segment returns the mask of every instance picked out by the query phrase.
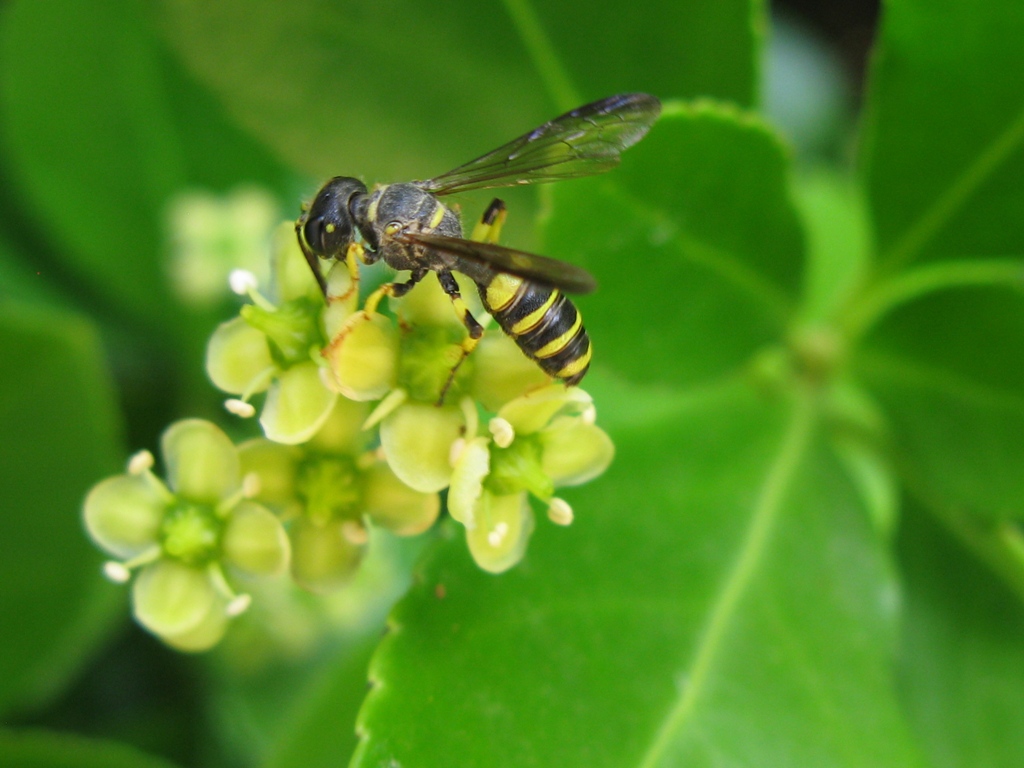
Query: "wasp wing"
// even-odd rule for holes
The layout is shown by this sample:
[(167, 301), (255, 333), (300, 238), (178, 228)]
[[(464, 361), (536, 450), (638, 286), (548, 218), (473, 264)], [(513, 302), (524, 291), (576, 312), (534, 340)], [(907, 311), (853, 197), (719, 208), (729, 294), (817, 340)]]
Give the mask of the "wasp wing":
[(496, 273), (507, 273), (535, 282), (558, 288), (569, 293), (582, 294), (593, 292), (598, 287), (595, 278), (587, 271), (569, 263), (489, 243), (426, 233), (407, 233), (401, 238), (405, 241), (450, 254), (483, 265)]
[(621, 152), (643, 138), (660, 113), (661, 105), (657, 98), (645, 93), (615, 95), (580, 107), (552, 120), (505, 145), (431, 180), (415, 182), (421, 188), (437, 195), (481, 189), (554, 181), (604, 172), (618, 165)]

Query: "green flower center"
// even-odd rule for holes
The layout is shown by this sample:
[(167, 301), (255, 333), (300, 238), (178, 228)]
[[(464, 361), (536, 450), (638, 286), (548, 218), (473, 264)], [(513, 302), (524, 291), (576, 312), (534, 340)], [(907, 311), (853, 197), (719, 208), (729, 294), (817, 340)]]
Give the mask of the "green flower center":
[(202, 565), (218, 557), (221, 533), (223, 529), (223, 522), (211, 506), (179, 502), (176, 506), (171, 508), (165, 517), (161, 526), (160, 539), (163, 551), (168, 555), (188, 565)]
[(553, 482), (542, 469), (541, 460), (542, 445), (537, 435), (519, 435), (506, 449), (492, 445), (490, 455), (491, 469), (484, 483), (485, 487), (496, 495), (507, 495), (526, 490), (541, 499), (550, 499), (554, 492)]
[(297, 480), (297, 493), (304, 501), (305, 514), (315, 524), (324, 525), (333, 520), (357, 518), (360, 509), (362, 498), (358, 471), (353, 460), (347, 457), (333, 456), (329, 457), (313, 457), (304, 462), (300, 468)]
[[(399, 386), (407, 392), (412, 400), (431, 403), (437, 400), (447, 381), (453, 367), (459, 362), (462, 353), (459, 344), (461, 337), (457, 337), (450, 328), (435, 326), (415, 326), (404, 330), (401, 341), (400, 366), (398, 376)], [(453, 384), (454, 390), (469, 371), (470, 358), (460, 366)]]
[(320, 308), (308, 299), (303, 298), (286, 302), (274, 310), (251, 304), (243, 306), (239, 312), (249, 325), (266, 334), (273, 359), (283, 368), (287, 368), (298, 363), (310, 360), (310, 349), (321, 349), (325, 343), (319, 325)]

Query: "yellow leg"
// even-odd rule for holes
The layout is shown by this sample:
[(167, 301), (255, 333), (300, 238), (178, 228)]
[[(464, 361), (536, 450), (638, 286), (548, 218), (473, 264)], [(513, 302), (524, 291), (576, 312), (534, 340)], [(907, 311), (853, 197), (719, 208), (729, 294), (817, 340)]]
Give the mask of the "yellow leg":
[(344, 259), (350, 280), (348, 286), (340, 293), (335, 292), (338, 288), (329, 281), (325, 285), (325, 294), (328, 302), (346, 301), (352, 297), (354, 293), (358, 294), (360, 278), (359, 267), (359, 261), (364, 260), (364, 251), (362, 245), (354, 242), (349, 245)]
[(507, 210), (503, 201), (495, 198), (485, 211), (480, 220), (475, 226), (470, 239), (478, 242), (497, 243), (503, 226), (507, 216)]

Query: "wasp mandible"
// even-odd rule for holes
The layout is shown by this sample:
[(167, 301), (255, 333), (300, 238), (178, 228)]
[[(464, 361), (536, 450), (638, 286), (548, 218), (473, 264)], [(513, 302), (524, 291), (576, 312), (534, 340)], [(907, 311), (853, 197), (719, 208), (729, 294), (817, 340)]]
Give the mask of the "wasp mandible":
[[(586, 270), (568, 263), (485, 242), (466, 239), (458, 216), (437, 198), (464, 191), (548, 182), (600, 173), (618, 166), (621, 152), (644, 137), (660, 113), (661, 103), (651, 95), (637, 93), (616, 95), (576, 108), (484, 155), (433, 179), (377, 186), (372, 192), (356, 177), (334, 177), (324, 185), (295, 224), (299, 244), (323, 292), (327, 290), (318, 259), (348, 259), (352, 244), (362, 244), (362, 258), (367, 265), (382, 259), (390, 268), (411, 272), (407, 281), (388, 283), (378, 290), (383, 296), (402, 297), (430, 272), (434, 272), (468, 333), (459, 364), (472, 351), (484, 331), (463, 302), (453, 272), (461, 272), (476, 283), (483, 305), (498, 324), (543, 371), (570, 386), (578, 384), (588, 370), (593, 350), (579, 313), (563, 292), (584, 294), (596, 289), (596, 281)], [(504, 213), (504, 204), (495, 198), (483, 216), (483, 225), (492, 226)]]

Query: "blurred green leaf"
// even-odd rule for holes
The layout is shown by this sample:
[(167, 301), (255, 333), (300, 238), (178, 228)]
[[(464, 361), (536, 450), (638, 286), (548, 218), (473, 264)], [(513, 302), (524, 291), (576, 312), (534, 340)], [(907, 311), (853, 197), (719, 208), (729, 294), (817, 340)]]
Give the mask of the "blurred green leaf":
[(861, 152), (868, 185), (881, 264), (891, 266), (915, 259), (948, 256), (1004, 256), (1024, 253), (1024, 184), (1024, 98), (1020, 86), (1020, 72), (1024, 70), (1024, 6), (1017, 0), (991, 0), (982, 4), (967, 0), (895, 0), (886, 5), (869, 91), (866, 138)]
[(85, 738), (68, 734), (39, 731), (0, 731), (0, 764), (14, 768), (173, 768), (173, 764), (163, 759), (148, 755), (122, 744)]
[(165, 309), (166, 295), (159, 258), (162, 244), (162, 206), (173, 189), (184, 181), (181, 148), (172, 129), (171, 115), (163, 95), (153, 37), (144, 17), (145, 5), (133, 0), (117, 0), (97, 5), (44, 0), (9, 4), (0, 25), (0, 135), (16, 184), (34, 226), (84, 282), (141, 316), (153, 317)]
[(454, 754), (465, 768), (534, 765), (638, 766), (727, 764), (880, 766), (920, 764), (902, 720), (889, 677), (896, 607), (889, 572), (849, 485), (817, 439), (808, 404), (767, 405), (735, 386), (692, 401), (682, 418), (663, 419), (660, 428), (617, 433), (618, 458), (606, 477), (571, 494), (577, 521), (566, 531), (541, 523), (524, 564), (497, 579), (474, 568), (460, 540), (441, 547), (422, 572), (420, 582), (392, 613), (392, 628), (370, 665), (373, 688), (360, 715), (361, 746), (353, 766), (449, 764)]
[(551, 3), (526, 0), (503, 0), (504, 10), (532, 57), (544, 81), (563, 109), (618, 92), (645, 91), (664, 98), (709, 96), (750, 106), (754, 99), (758, 78), (756, 65), (765, 23), (763, 4), (744, 0), (709, 3), (672, 0), (649, 0), (603, 8), (585, 0)]
[(1024, 612), (1019, 601), (918, 509), (911, 505), (905, 517), (906, 523), (900, 538), (900, 557), (904, 572), (905, 612), (899, 667), (902, 697), (911, 723), (934, 768), (958, 768), (965, 766), (1012, 768), (1024, 764), (1024, 695), (1024, 663), (1020, 654), (1024, 635)]
[(798, 175), (794, 185), (794, 198), (807, 237), (807, 261), (804, 283), (803, 315), (806, 322), (830, 321), (834, 313), (848, 301), (864, 275), (871, 255), (871, 247), (868, 218), (861, 188), (851, 176), (830, 169), (818, 168)]
[(81, 502), (87, 489), (106, 473), (116, 470), (119, 450), (118, 423), (111, 386), (103, 368), (98, 342), (90, 326), (80, 318), (62, 313), (20, 310), (8, 304), (0, 306), (0, 359), (4, 359), (6, 373), (0, 380), (0, 492), (6, 510), (0, 518), (0, 536), (5, 544), (0, 566), (0, 624), (19, 631), (5, 633), (0, 661), (0, 706), (5, 708), (50, 694), (65, 683), (95, 646), (111, 616), (109, 598), (114, 589), (100, 578), (98, 553), (87, 539), (80, 521)]
[(553, 115), (500, 6), (464, 3), (458, 12), (443, 12), (432, 6), (310, 0), (255, 5), (238, 0), (210, 4), (191, 0), (163, 0), (161, 18), (165, 37), (194, 75), (216, 92), (234, 118), (291, 165), (318, 178), (349, 173), (371, 181), (433, 176), (490, 149)]
[(891, 424), (894, 453), (915, 490), (934, 502), (987, 518), (1024, 517), (1024, 357), (1010, 352), (1024, 344), (1024, 294), (1019, 289), (977, 287), (945, 291), (927, 296), (894, 311), (870, 337), (855, 361), (856, 369), (885, 409)]
[(545, 251), (592, 270), (603, 287), (593, 298), (578, 301), (588, 326), (601, 329), (595, 336), (595, 361), (634, 381), (690, 384), (729, 374), (748, 362), (757, 348), (781, 339), (795, 310), (802, 263), (802, 235), (786, 189), (786, 155), (774, 135), (753, 118), (727, 107), (701, 102), (691, 106), (673, 102), (645, 140), (625, 153), (621, 167), (608, 176), (565, 183), (553, 188), (551, 210), (544, 229)]
[(265, 768), (326, 768), (347, 765), (356, 746), (355, 719), (366, 693), (366, 670), (371, 655), (377, 644), (377, 637), (363, 641), (356, 647), (347, 648), (335, 654), (335, 661), (320, 672), (299, 698), (299, 705), (292, 709), (281, 730), (281, 738), (276, 742), (264, 764)]

